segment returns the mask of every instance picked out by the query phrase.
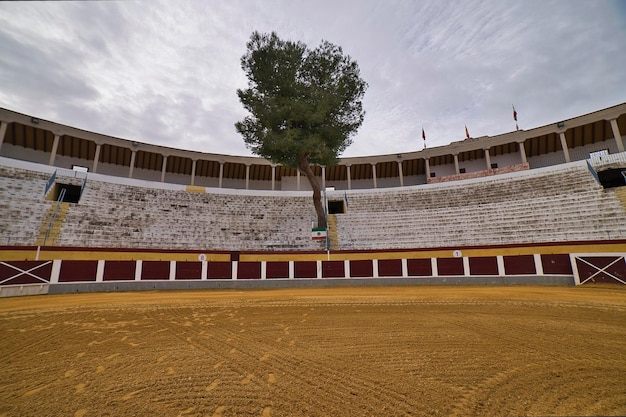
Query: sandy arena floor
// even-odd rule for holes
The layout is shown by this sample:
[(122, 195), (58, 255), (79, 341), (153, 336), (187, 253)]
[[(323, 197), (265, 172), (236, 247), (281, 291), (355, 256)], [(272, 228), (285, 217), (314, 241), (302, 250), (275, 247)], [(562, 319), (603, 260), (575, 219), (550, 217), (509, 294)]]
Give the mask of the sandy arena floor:
[(413, 287), (298, 289), (248, 291), (149, 292), (47, 296), (0, 299), (0, 351), (3, 360), (0, 375), (0, 417), (89, 416), (441, 416), (473, 416), (626, 415), (626, 287)]

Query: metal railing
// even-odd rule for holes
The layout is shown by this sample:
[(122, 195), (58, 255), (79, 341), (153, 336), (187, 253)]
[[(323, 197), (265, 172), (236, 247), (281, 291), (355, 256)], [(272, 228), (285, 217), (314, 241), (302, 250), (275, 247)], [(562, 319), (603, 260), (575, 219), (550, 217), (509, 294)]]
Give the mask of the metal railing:
[(597, 173), (593, 166), (591, 164), (589, 160), (586, 160), (587, 164), (587, 166), (589, 170), (599, 185), (601, 182)]
[(48, 180), (45, 187), (44, 193), (44, 197), (45, 197), (52, 186), (55, 183), (57, 171), (55, 170), (54, 172)]
[(84, 190), (86, 186), (87, 180), (87, 176), (85, 176), (85, 178), (83, 180), (79, 197), (79, 201), (82, 196)]

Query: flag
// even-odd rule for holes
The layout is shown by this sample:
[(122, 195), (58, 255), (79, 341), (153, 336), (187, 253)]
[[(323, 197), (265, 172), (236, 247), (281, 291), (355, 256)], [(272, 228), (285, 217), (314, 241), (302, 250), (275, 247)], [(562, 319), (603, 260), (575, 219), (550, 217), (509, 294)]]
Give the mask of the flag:
[(326, 239), (327, 233), (325, 228), (312, 228), (312, 239), (315, 240), (322, 240)]
[(513, 107), (513, 117), (516, 122), (517, 122), (517, 113), (514, 106)]
[(422, 126), (422, 137), (425, 142), (426, 139), (425, 132)]
[(465, 124), (465, 130), (466, 138), (469, 139), (470, 139), (470, 134), (469, 134), (467, 126)]

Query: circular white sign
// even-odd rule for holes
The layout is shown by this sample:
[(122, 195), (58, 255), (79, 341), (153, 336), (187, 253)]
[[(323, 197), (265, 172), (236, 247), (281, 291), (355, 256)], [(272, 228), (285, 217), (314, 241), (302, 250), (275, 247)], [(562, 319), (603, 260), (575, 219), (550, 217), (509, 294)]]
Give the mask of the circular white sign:
[(199, 261), (206, 261), (207, 258), (205, 254), (200, 254), (198, 257)]
[(462, 252), (459, 250), (455, 250), (453, 253), (453, 257), (458, 258), (462, 257)]

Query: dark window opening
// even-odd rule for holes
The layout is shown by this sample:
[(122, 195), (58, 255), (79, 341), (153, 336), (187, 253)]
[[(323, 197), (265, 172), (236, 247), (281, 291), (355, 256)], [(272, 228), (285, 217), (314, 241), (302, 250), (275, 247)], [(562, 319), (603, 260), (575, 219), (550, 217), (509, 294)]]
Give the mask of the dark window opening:
[(78, 203), (81, 195), (81, 186), (68, 184), (55, 183), (51, 193), (49, 193), (47, 199), (55, 201), (58, 201), (64, 190), (65, 190), (63, 197), (62, 202), (74, 203)]
[(604, 188), (611, 188), (625, 186), (626, 184), (626, 168), (618, 168), (612, 169), (597, 172), (600, 182)]
[(491, 169), (495, 169), (498, 168), (498, 164), (496, 163), (492, 163), (491, 165)]
[(462, 174), (466, 173), (466, 169), (464, 168), (460, 168), (460, 173)]
[(329, 214), (341, 214), (345, 213), (344, 201), (340, 200), (338, 201), (329, 201), (328, 204), (328, 210)]
[(435, 172), (431, 172), (430, 175), (431, 179), (432, 178), (436, 177), (436, 173)]

